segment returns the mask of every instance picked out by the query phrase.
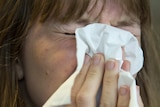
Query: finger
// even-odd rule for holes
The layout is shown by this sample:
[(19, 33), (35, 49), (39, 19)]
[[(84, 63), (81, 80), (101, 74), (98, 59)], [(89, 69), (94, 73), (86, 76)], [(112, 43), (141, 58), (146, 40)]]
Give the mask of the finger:
[(126, 71), (130, 71), (130, 62), (128, 60), (124, 60), (121, 68)]
[(142, 99), (140, 95), (140, 90), (139, 86), (135, 87), (137, 88), (137, 94), (139, 107), (144, 107), (144, 105)]
[(115, 107), (117, 102), (117, 89), (118, 79), (118, 75), (119, 69), (118, 71), (119, 65), (118, 61), (111, 59), (112, 60), (108, 60), (105, 64), (105, 72), (103, 81), (102, 90), (102, 94), (100, 103), (100, 107)]
[(126, 55), (125, 54), (125, 49), (122, 45), (121, 49), (122, 47), (122, 59), (124, 60)]
[(118, 100), (117, 107), (129, 107), (130, 95), (130, 91), (128, 86), (121, 86), (118, 93)]
[(100, 86), (102, 79), (103, 72), (104, 68), (104, 59), (103, 55), (99, 54), (95, 54), (97, 55), (94, 55), (92, 60), (88, 73), (87, 71), (87, 75), (82, 87), (81, 88), (80, 92), (78, 94), (76, 102), (77, 100), (77, 107), (95, 107), (96, 105), (96, 95)]
[[(131, 66), (129, 61), (128, 60), (124, 60), (121, 68), (122, 69), (125, 71), (129, 71), (128, 72), (130, 71), (130, 66)], [(136, 78), (137, 74), (134, 74), (133, 77)]]
[(72, 102), (72, 106), (75, 107), (76, 103), (76, 96), (79, 90), (80, 90), (83, 83), (85, 79), (87, 72), (89, 68), (91, 59), (89, 55), (85, 55), (84, 63), (82, 68), (80, 72), (75, 79), (74, 86), (73, 84), (71, 95)]

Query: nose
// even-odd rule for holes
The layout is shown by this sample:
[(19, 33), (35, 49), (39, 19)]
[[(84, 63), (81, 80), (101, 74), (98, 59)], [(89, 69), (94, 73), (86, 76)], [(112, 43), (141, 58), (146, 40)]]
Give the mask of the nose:
[(99, 21), (99, 23), (110, 25), (112, 25), (110, 19), (102, 16), (101, 17)]

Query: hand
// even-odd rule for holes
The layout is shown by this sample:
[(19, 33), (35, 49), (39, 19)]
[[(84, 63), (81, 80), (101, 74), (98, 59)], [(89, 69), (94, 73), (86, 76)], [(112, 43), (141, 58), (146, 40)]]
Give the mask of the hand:
[[(72, 89), (72, 103), (71, 105), (67, 105), (67, 107), (96, 107), (96, 96), (99, 88), (100, 88), (102, 82), (102, 93), (99, 107), (129, 107), (130, 94), (128, 86), (121, 86), (119, 90), (117, 89), (118, 79), (119, 65), (118, 61), (114, 60), (110, 60), (105, 63), (105, 62), (104, 58), (102, 54), (97, 54), (92, 57), (91, 59), (88, 55), (86, 55), (84, 64), (78, 76), (76, 77), (74, 85)], [(127, 71), (129, 71), (130, 65), (128, 61), (124, 61), (122, 68)], [(143, 104), (141, 100), (140, 102), (142, 104)], [(139, 106), (142, 107), (144, 106)]]

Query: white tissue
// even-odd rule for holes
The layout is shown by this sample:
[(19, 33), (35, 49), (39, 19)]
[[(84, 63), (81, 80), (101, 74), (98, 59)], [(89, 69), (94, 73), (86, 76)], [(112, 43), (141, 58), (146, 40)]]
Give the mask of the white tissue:
[(42, 107), (52, 107), (69, 104), (71, 103), (71, 89), (73, 85), (75, 77), (77, 76), (81, 69), (83, 64), (84, 60), (85, 53), (89, 54), (91, 57), (96, 53), (103, 53), (105, 57), (105, 60), (112, 58), (119, 60), (122, 66), (123, 61), (122, 56), (122, 47), (124, 48), (125, 54), (125, 59), (130, 61), (131, 65), (131, 69), (130, 73), (124, 71), (120, 69), (119, 75), (118, 86), (119, 87), (123, 85), (127, 85), (130, 86), (130, 96), (131, 98), (129, 107), (138, 107), (137, 100), (136, 88), (135, 79), (131, 76), (135, 74), (142, 68), (143, 64), (143, 53), (139, 45), (137, 40), (130, 32), (113, 27), (105, 24), (95, 23), (96, 24), (91, 24), (85, 27), (76, 29), (76, 33), (77, 51), (77, 68), (75, 72), (58, 88), (56, 92), (55, 91)]

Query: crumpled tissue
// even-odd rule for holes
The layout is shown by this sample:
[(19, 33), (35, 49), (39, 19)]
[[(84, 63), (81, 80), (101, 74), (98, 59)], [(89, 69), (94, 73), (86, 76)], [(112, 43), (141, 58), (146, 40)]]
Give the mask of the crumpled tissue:
[[(130, 86), (130, 100), (129, 107), (139, 107), (137, 102), (136, 85), (135, 80), (132, 75), (136, 74), (142, 67), (143, 65), (143, 53), (140, 47), (137, 39), (129, 32), (109, 25), (97, 23), (94, 23), (81, 28), (76, 29), (76, 33), (77, 53), (76, 52), (77, 58), (77, 66), (76, 70), (50, 97), (43, 106), (44, 107), (52, 107), (69, 104), (71, 103), (71, 89), (74, 83), (74, 80), (80, 71), (82, 67), (84, 60), (85, 54), (87, 54), (91, 56), (91, 57), (96, 53), (103, 53), (105, 57), (105, 61), (106, 60), (113, 58), (120, 61), (120, 65), (122, 65), (123, 61), (125, 59), (130, 61), (131, 66), (130, 73), (122, 70), (120, 66), (120, 70), (119, 74), (118, 87), (123, 86), (121, 85), (126, 85)], [(124, 50), (125, 57), (123, 59), (123, 50)], [(124, 48), (123, 49), (122, 51), (122, 46)]]

